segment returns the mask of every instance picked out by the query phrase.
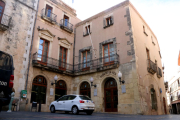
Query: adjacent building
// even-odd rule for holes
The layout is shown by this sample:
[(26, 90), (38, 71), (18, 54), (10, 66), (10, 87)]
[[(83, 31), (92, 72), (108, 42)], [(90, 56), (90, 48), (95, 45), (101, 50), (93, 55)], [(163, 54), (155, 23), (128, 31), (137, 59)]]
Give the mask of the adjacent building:
[[(5, 32), (0, 36), (3, 40), (0, 45), (2, 50), (6, 51), (14, 55), (15, 64), (17, 64), (15, 75), (19, 82), (15, 83), (15, 88), (21, 90), (23, 85), (27, 92), (27, 98), (22, 101), (21, 108), (30, 112), (32, 106), (32, 102), (36, 102), (41, 103), (41, 110), (44, 112), (49, 112), (49, 107), (50, 103), (63, 95), (70, 94), (79, 94), (89, 96), (95, 103), (96, 107), (95, 112), (117, 112), (123, 114), (136, 114), (155, 115), (168, 114), (167, 104), (164, 82), (164, 78), (162, 72), (161, 56), (158, 41), (155, 35), (143, 18), (128, 0), (112, 7), (83, 21), (79, 20), (76, 16), (76, 11), (72, 8), (60, 0), (40, 0), (38, 5), (36, 23), (34, 29), (34, 34), (30, 34), (33, 28), (34, 16), (26, 14), (23, 14), (23, 2), (18, 0), (14, 1), (14, 4), (10, 4), (15, 13), (9, 15), (15, 18), (12, 25), (11, 21)], [(25, 13), (27, 13), (35, 15), (36, 10), (29, 10), (33, 7), (27, 7)], [(23, 57), (28, 56), (30, 51), (30, 65), (26, 64), (28, 59)], [(53, 78), (57, 75), (58, 80), (56, 82)], [(122, 74), (121, 80), (118, 76), (119, 72)], [(28, 49), (31, 42), (32, 49)], [(38, 2), (30, 0), (34, 3)], [(28, 27), (32, 24), (32, 28)], [(25, 15), (24, 19), (21, 18)], [(11, 12), (9, 8), (9, 13)]]
[(169, 100), (168, 104), (170, 107), (170, 112), (173, 114), (180, 114), (180, 73), (177, 74), (177, 75), (172, 78), (172, 79), (168, 81), (168, 88), (169, 86), (168, 91), (168, 97), (169, 95), (168, 100), (169, 98), (168, 102)]
[(0, 50), (8, 53), (12, 55), (14, 60), (14, 65), (15, 69), (14, 74), (14, 87), (16, 92), (15, 93), (15, 97), (19, 98), (20, 96), (20, 92), (25, 89), (25, 85), (27, 73), (28, 64), (29, 56), (30, 49), (33, 32), (36, 14), (36, 12), (38, 4), (38, 0), (0, 0)]

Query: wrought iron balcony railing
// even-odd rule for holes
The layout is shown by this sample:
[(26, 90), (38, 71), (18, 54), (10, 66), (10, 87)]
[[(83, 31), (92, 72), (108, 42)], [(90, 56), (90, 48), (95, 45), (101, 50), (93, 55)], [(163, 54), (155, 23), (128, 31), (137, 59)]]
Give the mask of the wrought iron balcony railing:
[(67, 20), (63, 19), (61, 20), (60, 21), (60, 28), (65, 30), (71, 33), (73, 32), (73, 24), (69, 23)]
[(52, 12), (47, 10), (47, 8), (46, 10), (45, 8), (41, 10), (41, 18), (42, 18), (52, 23), (56, 23), (57, 15), (52, 13)]
[(75, 73), (87, 71), (93, 70), (98, 71), (100, 71), (112, 68), (116, 68), (119, 64), (119, 55), (117, 54), (116, 54), (109, 56), (100, 58), (93, 60), (92, 60), (78, 64), (77, 63), (74, 67), (74, 71)]
[(158, 66), (157, 69), (157, 76), (158, 78), (162, 77), (162, 72), (160, 68)]
[(5, 14), (4, 13), (0, 22), (0, 30), (4, 31), (8, 29), (10, 25), (12, 19), (13, 18)]
[(36, 53), (34, 54), (33, 55), (33, 62), (34, 66), (41, 67), (43, 67), (47, 69), (59, 72), (64, 72), (72, 74), (73, 72), (73, 65), (67, 63), (60, 60), (59, 60), (49, 57)]
[(119, 55), (115, 54), (110, 56), (104, 57), (97, 59), (89, 61), (74, 65), (74, 70), (72, 64), (69, 64), (60, 60), (59, 60), (52, 58), (36, 53), (34, 54), (33, 55), (33, 66), (40, 67), (57, 72), (68, 74), (75, 75), (86, 71), (86, 72), (90, 71), (88, 72), (93, 71), (91, 72), (101, 71), (113, 68), (117, 68), (119, 64)]
[(149, 59), (147, 61), (147, 68), (148, 72), (150, 72), (152, 74), (156, 73), (157, 69), (157, 65)]

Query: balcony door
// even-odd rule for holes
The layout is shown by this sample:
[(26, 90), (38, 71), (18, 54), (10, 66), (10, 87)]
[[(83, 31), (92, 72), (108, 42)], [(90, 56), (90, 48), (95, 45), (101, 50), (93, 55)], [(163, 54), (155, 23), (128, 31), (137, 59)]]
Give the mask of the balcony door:
[(83, 71), (88, 70), (89, 70), (90, 66), (90, 51), (88, 50), (89, 51), (85, 51), (82, 53), (83, 59)]
[(114, 50), (114, 46), (113, 43), (107, 43), (109, 44), (105, 44), (103, 47), (103, 55), (104, 59), (103, 57), (104, 63), (104, 65), (109, 65), (114, 64), (115, 57), (113, 56), (115, 52)]
[(61, 46), (60, 47), (60, 51), (59, 54), (60, 52), (59, 57), (59, 69), (64, 70), (66, 70), (67, 54), (67, 48), (65, 48)]
[(65, 15), (64, 16), (64, 26), (67, 27), (68, 27), (69, 19), (69, 17)]
[(46, 66), (48, 58), (49, 42), (48, 41), (41, 39), (40, 39), (38, 52), (38, 56), (37, 60), (42, 64), (45, 64)]
[(46, 16), (49, 17), (53, 16), (52, 15), (52, 7), (48, 5), (46, 5), (46, 9), (45, 13), (46, 11)]
[(0, 1), (0, 24), (2, 19), (2, 18), (4, 10), (5, 4), (3, 1)]

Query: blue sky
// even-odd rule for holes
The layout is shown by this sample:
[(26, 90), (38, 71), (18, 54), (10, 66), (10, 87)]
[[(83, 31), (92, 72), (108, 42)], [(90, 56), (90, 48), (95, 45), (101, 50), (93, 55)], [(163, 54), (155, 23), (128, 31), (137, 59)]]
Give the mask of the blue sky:
[[(177, 74), (178, 68), (178, 58), (180, 47), (180, 0), (130, 0), (130, 1), (135, 7), (148, 24), (155, 34), (158, 40), (160, 47), (162, 58), (162, 64), (164, 64), (165, 68), (165, 80), (168, 80)], [(74, 0), (74, 4), (72, 4), (72, 0), (62, 0), (75, 9), (76, 9), (77, 17), (83, 20), (92, 16), (119, 3), (125, 0)]]

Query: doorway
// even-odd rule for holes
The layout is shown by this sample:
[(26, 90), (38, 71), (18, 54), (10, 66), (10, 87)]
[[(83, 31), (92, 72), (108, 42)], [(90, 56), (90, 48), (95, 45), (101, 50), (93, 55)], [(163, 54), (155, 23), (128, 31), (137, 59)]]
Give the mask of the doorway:
[(164, 109), (164, 113), (167, 114), (166, 107), (166, 102), (164, 96), (163, 99)]
[(105, 112), (117, 112), (118, 99), (118, 95), (117, 84), (115, 80), (116, 79), (111, 78), (107, 80), (104, 87), (104, 93), (105, 107)]

